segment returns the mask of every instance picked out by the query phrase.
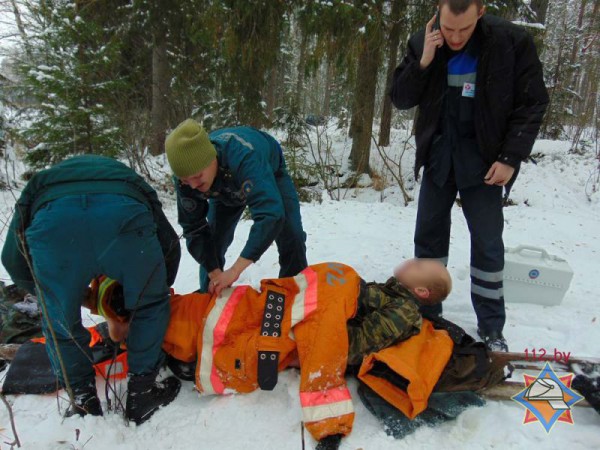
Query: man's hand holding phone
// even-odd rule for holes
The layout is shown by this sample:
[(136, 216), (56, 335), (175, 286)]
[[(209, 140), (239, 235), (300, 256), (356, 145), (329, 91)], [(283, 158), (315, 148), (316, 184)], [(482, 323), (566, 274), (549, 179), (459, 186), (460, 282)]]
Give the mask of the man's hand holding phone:
[(437, 48), (441, 48), (444, 44), (444, 39), (439, 27), (439, 22), (438, 17), (439, 13), (438, 11), (426, 25), (425, 37), (423, 54), (420, 62), (420, 66), (422, 70), (428, 67), (434, 59), (436, 50)]

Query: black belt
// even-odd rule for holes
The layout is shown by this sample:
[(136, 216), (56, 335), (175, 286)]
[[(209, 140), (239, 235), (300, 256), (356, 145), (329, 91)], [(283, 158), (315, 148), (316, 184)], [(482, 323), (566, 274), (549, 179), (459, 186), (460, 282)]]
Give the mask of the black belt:
[[(270, 337), (280, 337), (282, 328), (281, 326), (284, 314), (285, 300), (285, 295), (272, 291), (267, 291), (267, 298), (264, 311), (261, 332), (261, 336)], [(258, 351), (258, 371), (257, 376), (259, 387), (263, 390), (273, 390), (277, 383), (278, 377), (279, 352), (271, 351)]]

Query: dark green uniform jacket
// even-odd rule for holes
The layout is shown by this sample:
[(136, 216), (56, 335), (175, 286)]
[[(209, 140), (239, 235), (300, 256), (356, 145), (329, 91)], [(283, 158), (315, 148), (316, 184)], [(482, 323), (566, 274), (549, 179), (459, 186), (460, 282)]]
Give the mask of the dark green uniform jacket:
[(207, 222), (208, 200), (221, 203), (225, 206), (249, 206), (253, 222), (247, 242), (241, 253), (241, 257), (257, 262), (279, 234), (285, 220), (285, 208), (275, 179), (285, 171), (284, 158), (278, 142), (270, 135), (250, 127), (236, 127), (216, 130), (209, 134), (209, 138), (216, 148), (219, 167), (218, 175), (209, 192), (203, 193), (188, 186), (175, 179), (175, 183), (178, 199), (179, 222), (183, 229), (190, 255), (209, 272), (219, 268), (219, 261), (210, 228)]
[(422, 319), (417, 302), (413, 293), (392, 277), (384, 284), (362, 282), (358, 303), (357, 314), (347, 324), (349, 339), (349, 348), (348, 365), (360, 365), (364, 356), (376, 352), (419, 333), (422, 323)]
[(170, 286), (174, 282), (178, 267), (181, 253), (178, 237), (162, 210), (162, 206), (154, 189), (129, 167), (113, 159), (90, 154), (69, 159), (34, 175), (23, 190), (16, 206), (2, 253), (2, 262), (15, 284), (29, 292), (35, 292), (33, 277), (24, 256), (21, 240), (34, 215), (44, 204), (65, 196), (89, 194), (113, 194), (129, 196), (146, 205), (152, 211), (157, 228), (157, 234), (166, 261), (168, 283)]

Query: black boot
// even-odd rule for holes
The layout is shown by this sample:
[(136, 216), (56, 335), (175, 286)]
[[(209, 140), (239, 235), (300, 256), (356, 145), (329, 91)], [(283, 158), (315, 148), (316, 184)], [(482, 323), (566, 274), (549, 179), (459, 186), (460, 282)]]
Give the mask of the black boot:
[(321, 439), (318, 443), (316, 450), (338, 450), (341, 443), (342, 436), (340, 433), (335, 435), (331, 435)]
[(489, 351), (496, 352), (509, 352), (507, 342), (503, 335), (500, 331), (485, 332), (479, 329), (477, 331), (484, 344), (485, 344)]
[(88, 414), (95, 416), (102, 416), (103, 414), (99, 398), (98, 397), (94, 379), (94, 381), (72, 388), (75, 403), (71, 405), (65, 413), (65, 417), (71, 417), (75, 415), (84, 416)]
[(578, 391), (582, 394), (590, 405), (600, 414), (600, 376), (594, 378), (593, 376), (585, 374), (579, 374), (573, 379), (572, 388)]
[(156, 373), (154, 372), (144, 375), (131, 375), (128, 384), (128, 394), (126, 404), (125, 418), (139, 425), (148, 420), (160, 407), (168, 404), (174, 400), (180, 390), (181, 384), (179, 380), (175, 377), (169, 377), (160, 382), (156, 381)]
[(178, 360), (167, 354), (166, 366), (172, 371), (175, 376), (181, 380), (188, 381), (195, 381), (196, 361), (190, 363)]

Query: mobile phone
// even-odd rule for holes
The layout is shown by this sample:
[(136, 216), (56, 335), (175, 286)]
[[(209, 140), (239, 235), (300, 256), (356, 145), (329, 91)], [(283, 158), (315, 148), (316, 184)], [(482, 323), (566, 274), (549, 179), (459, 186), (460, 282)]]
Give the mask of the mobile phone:
[(440, 11), (438, 7), (435, 17), (435, 20), (432, 29), (432, 31), (440, 30), (441, 26), (440, 25)]

